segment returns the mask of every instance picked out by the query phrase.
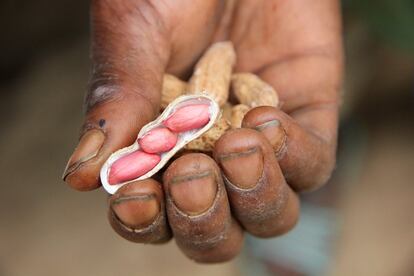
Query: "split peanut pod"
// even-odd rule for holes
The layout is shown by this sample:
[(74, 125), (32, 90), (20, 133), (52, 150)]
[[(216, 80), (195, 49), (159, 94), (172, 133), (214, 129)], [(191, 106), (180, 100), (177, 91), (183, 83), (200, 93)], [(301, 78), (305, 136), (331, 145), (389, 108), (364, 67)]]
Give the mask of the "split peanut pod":
[(156, 173), (167, 163), (170, 158), (187, 144), (209, 130), (216, 122), (220, 114), (220, 109), (217, 103), (209, 96), (200, 94), (201, 95), (187, 95), (179, 97), (171, 103), (157, 119), (144, 126), (140, 131), (134, 144), (125, 148), (118, 150), (111, 155), (102, 167), (100, 174), (102, 184), (106, 191), (113, 195), (120, 187), (126, 184), (138, 180), (142, 180), (151, 177)]

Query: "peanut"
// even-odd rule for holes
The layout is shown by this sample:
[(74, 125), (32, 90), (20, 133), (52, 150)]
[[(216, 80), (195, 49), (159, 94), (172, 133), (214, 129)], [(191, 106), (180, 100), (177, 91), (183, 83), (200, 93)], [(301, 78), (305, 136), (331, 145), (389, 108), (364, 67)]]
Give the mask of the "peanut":
[(193, 94), (206, 93), (210, 96), (221, 106), (225, 104), (229, 95), (229, 89), (232, 70), (236, 60), (235, 51), (231, 42), (219, 42), (212, 45), (199, 60), (195, 67), (194, 72), (188, 83), (188, 94)]
[(248, 106), (252, 108), (259, 106), (272, 106), (277, 107), (279, 103), (279, 99), (277, 94), (273, 87), (262, 80), (257, 76), (253, 74), (249, 73), (239, 73), (237, 74), (233, 74), (231, 82), (232, 87), (232, 91), (240, 103)]
[(232, 128), (240, 128), (243, 120), (244, 116), (250, 109), (247, 105), (241, 104), (237, 105), (235, 105), (232, 109), (231, 120), (231, 124)]
[(163, 81), (162, 91), (161, 96), (161, 108), (164, 109), (171, 102), (175, 99), (184, 94), (187, 86), (187, 83), (170, 74), (164, 74)]
[(193, 105), (185, 106), (177, 110), (168, 118), (164, 121), (164, 125), (172, 131), (177, 133), (200, 128), (207, 124), (209, 122), (210, 118), (209, 105), (203, 104)]
[(231, 103), (227, 102), (223, 105), (222, 110), (222, 114), (223, 118), (224, 118), (229, 121), (231, 120), (232, 112), (233, 105)]
[(150, 131), (138, 140), (140, 147), (144, 152), (149, 153), (160, 153), (168, 151), (176, 145), (178, 137), (176, 133), (171, 132), (168, 128), (157, 128)]
[[(205, 93), (217, 101), (222, 109), (222, 119), (215, 123), (212, 128), (201, 136), (185, 146), (188, 150), (211, 151), (215, 141), (229, 128), (240, 128), (244, 116), (250, 108), (261, 106), (279, 106), (279, 99), (277, 94), (273, 87), (262, 80), (256, 75), (249, 73), (238, 73), (231, 75), (236, 59), (235, 51), (231, 42), (219, 42), (214, 44), (205, 52), (196, 65), (192, 76), (188, 84), (173, 76), (165, 74), (162, 93), (162, 108), (175, 98), (185, 93), (185, 89), (190, 94), (200, 94)], [(234, 106), (228, 101), (230, 81), (234, 100), (238, 101), (239, 105)]]
[(161, 158), (159, 155), (155, 154), (146, 153), (138, 150), (122, 157), (113, 163), (110, 169), (108, 179), (109, 184), (113, 185), (127, 181), (137, 178), (146, 173), (156, 166), (160, 162)]
[(212, 45), (204, 54), (197, 63), (193, 74), (188, 83), (188, 94), (194, 94), (205, 93), (212, 97), (223, 109), (223, 117), (208, 131), (198, 138), (187, 144), (185, 148), (189, 150), (208, 151), (212, 150), (215, 142), (226, 130), (230, 128), (231, 104), (227, 102), (229, 95), (229, 89), (232, 70), (236, 60), (236, 56), (234, 48), (231, 42), (219, 42)]
[(193, 140), (185, 146), (185, 149), (190, 150), (194, 150), (206, 152), (208, 151), (212, 151), (214, 147), (215, 142), (229, 129), (230, 129), (230, 123), (225, 118), (221, 117), (213, 126), (211, 129), (210, 129), (204, 134), (198, 138)]

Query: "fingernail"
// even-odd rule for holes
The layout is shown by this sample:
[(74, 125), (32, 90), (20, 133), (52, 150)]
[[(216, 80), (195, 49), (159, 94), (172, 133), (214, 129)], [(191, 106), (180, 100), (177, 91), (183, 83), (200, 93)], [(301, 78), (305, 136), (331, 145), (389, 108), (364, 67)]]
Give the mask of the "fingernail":
[(124, 195), (111, 201), (111, 207), (113, 211), (119, 220), (125, 225), (133, 229), (141, 229), (151, 224), (155, 219), (158, 215), (160, 211), (160, 207), (155, 195), (142, 194), (137, 195)]
[(230, 182), (234, 185), (242, 189), (252, 188), (256, 186), (263, 173), (263, 158), (262, 153), (260, 147), (254, 147), (244, 151), (222, 154), (224, 155), (219, 156), (219, 160), (225, 175)]
[(70, 174), (75, 171), (81, 164), (95, 157), (98, 153), (104, 142), (105, 138), (104, 134), (101, 130), (93, 129), (86, 132), (81, 138), (75, 150), (69, 160), (64, 171), (63, 176), (63, 180)]
[(279, 154), (285, 144), (286, 138), (286, 133), (279, 120), (273, 120), (266, 122), (255, 127), (255, 129), (259, 131), (264, 134), (267, 139), (269, 140), (276, 154)]
[(169, 191), (171, 197), (177, 207), (183, 212), (189, 215), (197, 215), (202, 213), (209, 209), (212, 205), (216, 196), (217, 190), (217, 183), (213, 171), (205, 171), (200, 173), (174, 176), (168, 183)]

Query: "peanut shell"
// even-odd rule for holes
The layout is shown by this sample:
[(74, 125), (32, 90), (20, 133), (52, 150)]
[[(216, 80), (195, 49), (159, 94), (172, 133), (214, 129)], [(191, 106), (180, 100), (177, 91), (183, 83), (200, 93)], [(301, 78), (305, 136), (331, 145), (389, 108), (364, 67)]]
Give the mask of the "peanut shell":
[(238, 74), (233, 74), (231, 82), (232, 87), (232, 91), (239, 102), (252, 108), (259, 106), (271, 106), (278, 107), (279, 103), (278, 95), (272, 86), (268, 84), (255, 75), (250, 73), (236, 73)]
[(222, 117), (217, 120), (217, 122), (213, 125), (214, 126), (201, 136), (196, 139), (193, 140), (185, 146), (186, 151), (187, 150), (192, 150), (205, 152), (209, 152), (213, 150), (215, 142), (228, 130), (230, 129), (230, 122), (224, 118)]
[[(220, 114), (220, 109), (217, 103), (210, 96), (199, 94), (201, 95), (184, 95), (174, 100), (163, 112), (158, 118), (141, 128), (134, 143), (113, 153), (104, 164), (100, 172), (100, 177), (102, 185), (108, 193), (113, 194), (121, 187), (134, 181), (141, 180), (151, 177), (156, 173), (180, 150), (187, 144), (209, 130), (216, 122)], [(138, 141), (150, 131), (163, 126), (163, 122), (173, 114), (176, 110), (189, 105), (195, 105), (198, 104), (210, 104), (210, 121), (201, 128), (178, 133), (178, 140), (175, 146), (169, 151), (160, 153), (161, 159), (157, 165), (149, 171), (140, 177), (116, 184), (109, 184), (108, 178), (112, 164), (121, 158), (133, 152), (140, 150), (140, 146)]]
[(162, 91), (161, 98), (161, 108), (164, 109), (173, 101), (180, 96), (185, 94), (186, 86), (187, 88), (187, 83), (172, 75), (168, 74), (164, 74), (163, 79)]
[(223, 105), (222, 110), (222, 114), (223, 118), (228, 119), (226, 120), (231, 121), (232, 114), (232, 110), (233, 106), (231, 103), (227, 102)]
[(230, 120), (232, 129), (236, 128), (240, 128), (245, 114), (250, 110), (250, 107), (246, 105), (242, 104), (237, 104), (239, 105), (236, 105), (232, 108), (231, 121)]
[(231, 42), (217, 42), (210, 47), (199, 60), (195, 67), (194, 72), (188, 83), (187, 94), (196, 94), (202, 91), (206, 91), (222, 107), (227, 101), (229, 94), (229, 89), (233, 67), (236, 61), (236, 56), (234, 48)]

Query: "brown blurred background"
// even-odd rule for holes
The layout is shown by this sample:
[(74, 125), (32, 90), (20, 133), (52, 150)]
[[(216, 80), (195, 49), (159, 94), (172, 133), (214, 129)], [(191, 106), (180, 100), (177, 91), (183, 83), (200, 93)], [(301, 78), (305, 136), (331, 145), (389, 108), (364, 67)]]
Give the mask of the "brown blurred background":
[[(65, 162), (76, 142), (82, 117), (82, 102), (88, 79), (89, 65), (88, 32), (88, 1), (60, 0), (15, 1), (3, 0), (0, 4), (1, 43), (0, 48), (0, 166), (2, 191), (0, 195), (0, 275), (269, 275), (294, 275), (280, 270), (274, 263), (284, 263), (283, 256), (275, 256), (269, 251), (255, 251), (257, 240), (250, 240), (244, 254), (232, 262), (218, 265), (198, 265), (186, 259), (172, 242), (164, 246), (137, 245), (123, 240), (114, 234), (106, 220), (106, 195), (101, 191), (81, 193), (69, 189), (60, 179)], [(303, 222), (295, 234), (276, 240), (286, 243), (274, 245), (277, 252), (289, 252), (293, 259), (300, 259), (301, 253), (313, 249), (300, 275), (414, 275), (414, 3), (410, 1), (350, 1), (343, 1), (347, 70), (340, 133), (337, 168), (331, 181), (326, 187), (306, 198), (307, 206), (317, 206), (321, 212), (312, 212), (305, 208)], [(307, 241), (319, 234), (320, 243), (312, 244)], [(313, 258), (317, 252), (323, 252), (324, 259)], [(329, 215), (319, 215), (328, 209)]]

